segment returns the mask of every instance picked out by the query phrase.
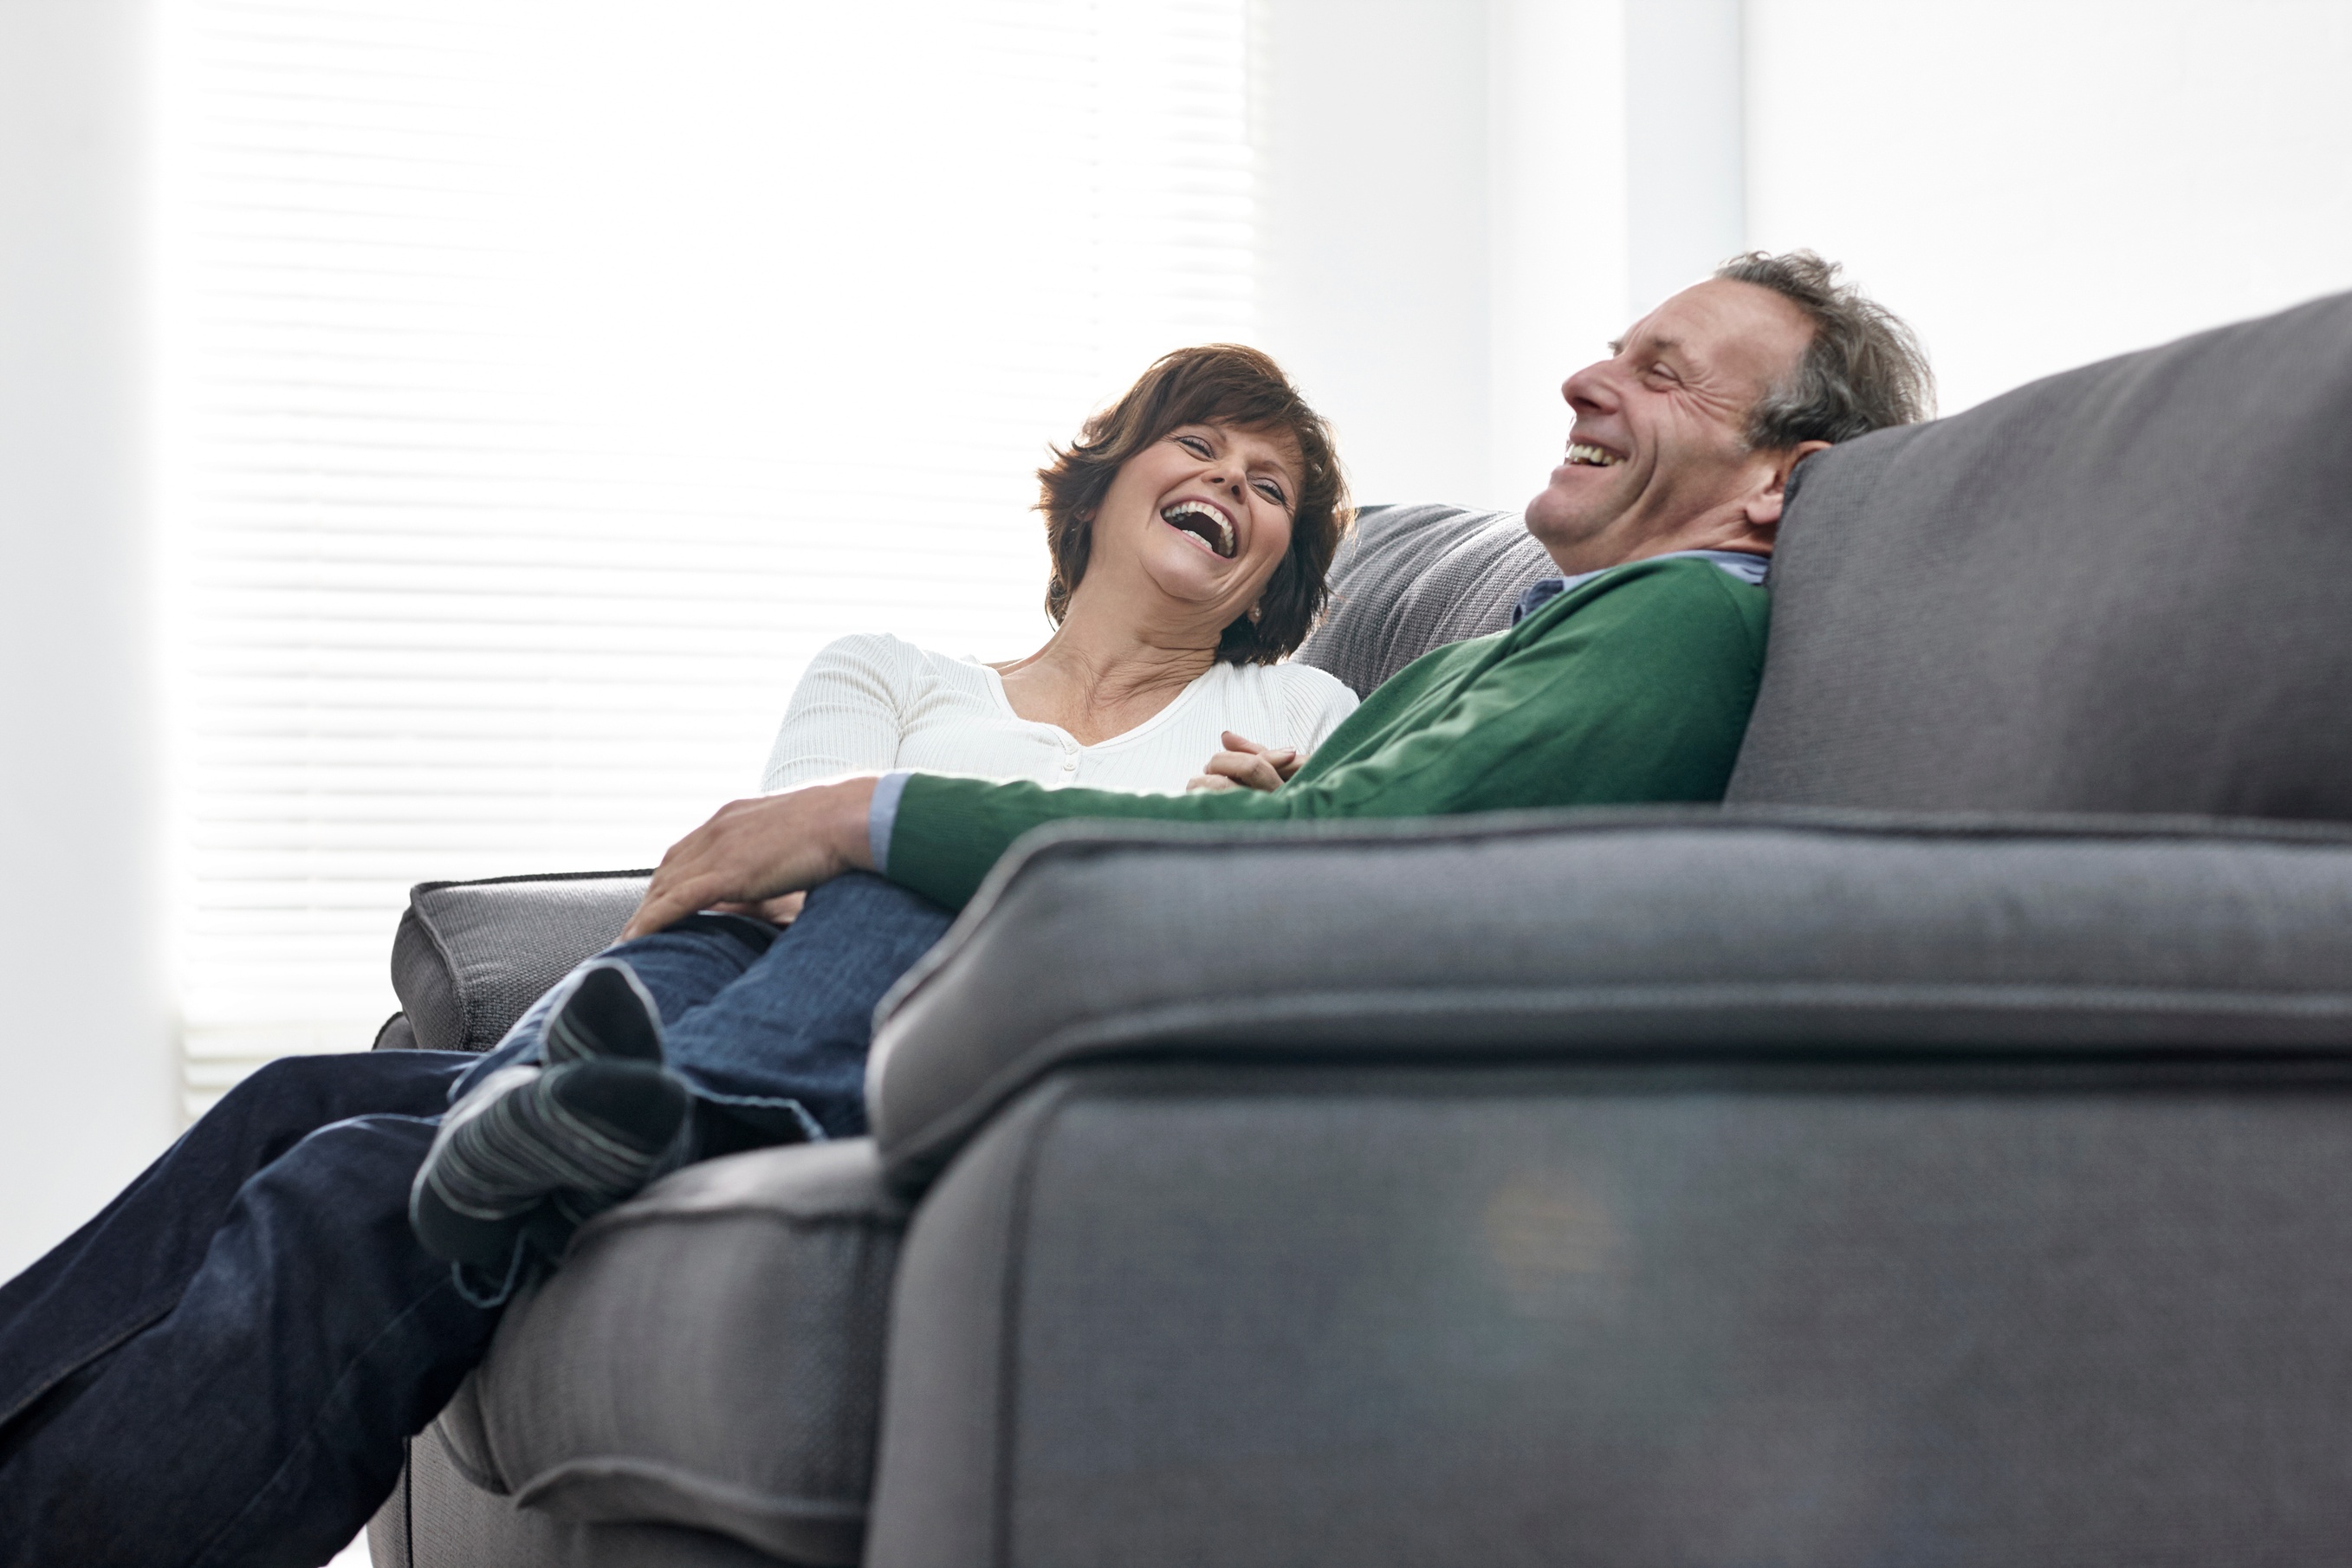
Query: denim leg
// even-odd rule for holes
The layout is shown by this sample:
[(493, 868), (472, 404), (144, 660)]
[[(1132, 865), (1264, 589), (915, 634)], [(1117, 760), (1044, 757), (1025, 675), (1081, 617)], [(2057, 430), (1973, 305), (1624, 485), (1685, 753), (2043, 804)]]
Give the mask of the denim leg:
[[(625, 958), (655, 1000), (667, 1031), (740, 979), (778, 940), (778, 927), (741, 916), (702, 913), (690, 916), (657, 933), (617, 945), (596, 956)], [(496, 1047), (482, 1057), (469, 1059), (473, 1068), (450, 1091), (452, 1103), (490, 1073), (512, 1062), (539, 1060), (547, 1014), (561, 984), (541, 996), (514, 1024)]]
[[(861, 1135), (866, 1129), (862, 1081), (875, 1006), (892, 984), (939, 940), (953, 919), (950, 911), (876, 875), (852, 872), (813, 889), (799, 918), (782, 932), (740, 917), (698, 913), (656, 934), (616, 945), (602, 955), (627, 960), (663, 1013), (667, 1061), (702, 1100), (769, 1130), (769, 1141)], [(543, 997), (519, 1020), (504, 1040), (452, 1089), (453, 1100), (490, 1072), (515, 1060), (537, 1060), (549, 998)]]
[(321, 1126), (369, 1112), (435, 1115), (444, 1107), (448, 1085), (477, 1059), (457, 1052), (388, 1051), (286, 1058), (264, 1067), (241, 1082), (95, 1217), (0, 1289), (0, 1440), (9, 1421), (60, 1380), (169, 1312), (196, 1271), (245, 1183)]
[(952, 921), (951, 912), (877, 876), (854, 872), (813, 889), (798, 920), (732, 984), (666, 1030), (669, 1064), (704, 1098), (740, 1112), (787, 1110), (812, 1137), (856, 1136), (867, 1130), (863, 1079), (876, 1006), (890, 986), (940, 939)]
[[(277, 1565), (322, 1563), (364, 1523), (397, 1479), (404, 1443), (444, 1405), (485, 1351), (499, 1314), (457, 1293), (449, 1268), (416, 1246), (406, 1217), (407, 1189), (436, 1129), (432, 1116), (376, 1112), (337, 1121), (303, 1137), (240, 1185), (169, 1310), (94, 1366), (96, 1376), (0, 1466), (0, 1564)], [(135, 1190), (109, 1215), (116, 1226), (54, 1276), (53, 1286), (110, 1262), (126, 1279), (144, 1261), (131, 1217), (162, 1229), (167, 1209)], [(118, 1309), (139, 1295), (89, 1286), (83, 1293)], [(175, 1238), (156, 1252), (169, 1259), (182, 1244)], [(184, 1222), (202, 1224), (200, 1200)]]

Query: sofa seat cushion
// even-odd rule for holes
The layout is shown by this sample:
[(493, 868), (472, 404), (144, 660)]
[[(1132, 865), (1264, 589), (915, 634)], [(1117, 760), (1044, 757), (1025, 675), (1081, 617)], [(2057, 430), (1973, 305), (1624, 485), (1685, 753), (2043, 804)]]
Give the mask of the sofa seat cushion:
[(870, 1140), (760, 1150), (686, 1168), (584, 1228), (562, 1268), (507, 1315), (488, 1358), (435, 1428), (453, 1464), (477, 1482), (563, 1520), (677, 1524), (725, 1535), (791, 1562), (855, 1563), (862, 1543), (872, 1471), (887, 1303), (907, 1210), (885, 1187)]

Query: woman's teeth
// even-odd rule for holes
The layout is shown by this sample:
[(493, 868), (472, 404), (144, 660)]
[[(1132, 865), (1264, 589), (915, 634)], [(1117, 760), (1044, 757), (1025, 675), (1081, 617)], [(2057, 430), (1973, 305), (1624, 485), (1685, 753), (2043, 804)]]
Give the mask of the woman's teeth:
[(1587, 465), (1605, 468), (1622, 463), (1623, 458), (1594, 446), (1572, 442), (1567, 447), (1568, 462), (1571, 465)]
[(1232, 524), (1216, 508), (1197, 500), (1184, 500), (1168, 508), (1160, 514), (1164, 521), (1202, 542), (1204, 547), (1222, 558), (1231, 559), (1235, 553), (1235, 541)]

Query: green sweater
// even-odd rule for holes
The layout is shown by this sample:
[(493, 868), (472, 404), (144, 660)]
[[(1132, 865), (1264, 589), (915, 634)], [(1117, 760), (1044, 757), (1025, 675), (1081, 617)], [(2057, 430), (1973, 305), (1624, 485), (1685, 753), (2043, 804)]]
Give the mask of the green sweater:
[(1419, 816), (1544, 806), (1720, 799), (1743, 735), (1762, 670), (1769, 595), (1701, 560), (1633, 563), (1568, 591), (1506, 631), (1433, 650), (1380, 686), (1280, 790), (1140, 795), (917, 773), (907, 781), (889, 838), (887, 877), (952, 909), (968, 901), (997, 858), (1028, 829), (1076, 818), (1265, 824), (1302, 819)]

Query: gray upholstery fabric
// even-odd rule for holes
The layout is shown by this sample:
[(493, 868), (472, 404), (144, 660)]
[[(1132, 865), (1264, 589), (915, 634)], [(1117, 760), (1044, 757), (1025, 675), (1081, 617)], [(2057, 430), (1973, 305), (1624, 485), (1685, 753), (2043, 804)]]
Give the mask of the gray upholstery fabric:
[(372, 1568), (774, 1568), (775, 1559), (725, 1538), (693, 1530), (660, 1525), (582, 1523), (517, 1507), (511, 1501), (477, 1488), (451, 1465), (444, 1449), (428, 1432), (411, 1442), (411, 1461), (398, 1488), (367, 1530)]
[(1345, 1563), (1360, 1568), (1586, 1564), (1895, 1563), (2291, 1564), (2339, 1560), (2352, 1533), (2352, 1348), (2342, 1330), (2352, 1278), (2352, 1078), (2340, 1053), (2318, 1074), (2275, 1058), (2203, 1077), (2131, 1058), (2063, 1067), (1919, 1060), (1892, 1050), (1865, 1064), (1445, 1070), (1171, 1067), (1066, 1072), (986, 1131), (926, 1202), (903, 1262), (870, 1568)]
[(859, 1140), (758, 1151), (688, 1167), (584, 1228), (565, 1263), (533, 1297), (509, 1310), (487, 1360), (428, 1434), (451, 1467), (482, 1490), (509, 1492), (526, 1509), (576, 1521), (671, 1522), (724, 1535), (793, 1563), (842, 1565), (856, 1562), (870, 1487), (887, 1298), (907, 1211), (885, 1188), (871, 1142)]
[(890, 1359), (866, 1562), (873, 1563), (955, 1561), (963, 1568), (988, 1562), (991, 1529), (974, 1523), (992, 1516), (999, 1485), (1002, 1435), (1013, 1417), (1004, 1356), (1022, 1268), (1024, 1163), (1034, 1142), (1029, 1130), (1055, 1102), (1050, 1090), (1032, 1095), (998, 1119), (960, 1160), (955, 1175), (928, 1194), (909, 1229), (892, 1308)]
[[(393, 981), (417, 1048), (480, 1051), (494, 1046), (524, 1010), (576, 963), (612, 943), (642, 895), (649, 870), (513, 877), (470, 882), (430, 882), (416, 886), (396, 931), (392, 960)], [(380, 1036), (382, 1046), (401, 1043)]]
[(2042, 381), (1941, 423), (1873, 436), (1804, 463), (1772, 575), (1775, 625), (1756, 715), (1729, 791), (1733, 803), (1794, 803), (1894, 808), (2174, 812), (2288, 818), (2352, 818), (2352, 293)]
[(1513, 513), (1477, 512), (1450, 505), (1367, 507), (1334, 565), (1332, 602), (1326, 618), (1294, 657), (1333, 674), (1363, 695), (1420, 656), (1440, 646), (1502, 629), (1525, 586), (1558, 570)]
[(1980, 823), (1669, 808), (1361, 825), (1342, 831), (1276, 834), (1087, 826), (1026, 839), (943, 941), (887, 998), (867, 1088), (875, 1134), (896, 1175), (919, 1181), (1015, 1091), (1058, 1065), (1118, 1053), (1425, 1057), (1775, 1044), (1806, 1050), (1950, 1043), (2006, 1048), (2332, 1047), (2352, 1043), (2352, 831), (2283, 826), (2274, 834), (2135, 820)]

